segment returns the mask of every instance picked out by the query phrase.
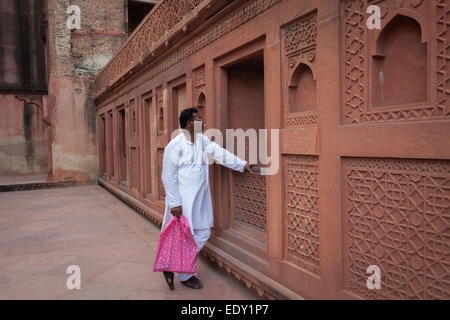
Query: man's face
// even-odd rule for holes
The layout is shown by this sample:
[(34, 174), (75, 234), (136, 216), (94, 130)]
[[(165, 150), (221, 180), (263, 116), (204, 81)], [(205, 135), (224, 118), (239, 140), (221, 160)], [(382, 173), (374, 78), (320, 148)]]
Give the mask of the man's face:
[(194, 113), (193, 116), (193, 118), (188, 122), (187, 127), (188, 127), (187, 129), (191, 131), (203, 132), (204, 128), (203, 120), (199, 113)]

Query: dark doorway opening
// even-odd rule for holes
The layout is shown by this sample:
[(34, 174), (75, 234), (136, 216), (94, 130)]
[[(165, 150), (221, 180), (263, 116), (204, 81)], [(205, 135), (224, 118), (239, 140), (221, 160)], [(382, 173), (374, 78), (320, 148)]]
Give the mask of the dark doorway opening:
[[(227, 76), (228, 127), (232, 129), (241, 129), (245, 131), (249, 129), (254, 132), (253, 141), (250, 134), (245, 136), (245, 160), (258, 160), (258, 130), (265, 128), (265, 99), (264, 76), (264, 55), (262, 50), (257, 52), (226, 68)], [(232, 171), (230, 182), (230, 194), (232, 218), (231, 223), (232, 230), (263, 243), (266, 243), (266, 177), (258, 174), (250, 175)], [(235, 137), (234, 154), (240, 154), (237, 149), (239, 142)]]

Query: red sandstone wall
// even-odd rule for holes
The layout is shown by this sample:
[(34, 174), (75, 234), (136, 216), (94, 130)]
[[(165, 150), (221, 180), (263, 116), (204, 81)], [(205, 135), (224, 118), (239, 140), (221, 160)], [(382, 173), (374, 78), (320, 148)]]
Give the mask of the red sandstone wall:
[[(450, 0), (376, 1), (382, 10), (381, 30), (368, 30), (365, 23), (367, 6), (375, 2), (367, 0), (317, 1), (279, 0), (253, 0), (232, 3), (236, 6), (217, 18), (210, 18), (208, 25), (197, 34), (178, 22), (172, 11), (160, 12), (154, 21), (166, 20), (181, 33), (172, 35), (180, 44), (158, 29), (164, 49), (156, 61), (145, 51), (154, 39), (144, 37), (154, 25), (150, 22), (136, 39), (143, 41), (125, 47), (118, 59), (111, 61), (97, 80), (98, 121), (105, 124), (99, 131), (102, 166), (107, 170), (99, 182), (156, 222), (161, 220), (164, 195), (160, 179), (162, 153), (176, 124), (178, 109), (175, 87), (186, 86), (186, 105), (197, 105), (201, 94), (205, 95), (203, 112), (208, 127), (225, 129), (234, 126), (228, 121), (239, 122), (241, 115), (253, 116), (240, 110), (227, 90), (227, 67), (264, 48), (264, 127), (280, 129), (280, 171), (264, 180), (232, 179), (229, 170), (213, 166), (211, 181), (214, 205), (214, 236), (203, 250), (222, 267), (266, 297), (333, 299), (449, 299), (450, 185), (449, 41)], [(126, 112), (127, 172), (120, 162), (120, 133), (117, 126), (119, 109)], [(367, 287), (367, 267), (377, 265), (381, 271), (381, 288), (374, 290)], [(149, 194), (140, 181), (153, 178), (154, 189)], [(258, 110), (251, 102), (260, 99), (242, 99), (248, 108)], [(149, 65), (144, 71), (138, 57), (146, 58)], [(240, 86), (237, 94), (251, 96)], [(119, 186), (119, 175), (129, 178)], [(402, 48), (419, 48), (409, 53)], [(129, 129), (137, 125), (137, 135)], [(243, 119), (243, 125), (253, 122)], [(174, 44), (181, 46), (169, 51)]]

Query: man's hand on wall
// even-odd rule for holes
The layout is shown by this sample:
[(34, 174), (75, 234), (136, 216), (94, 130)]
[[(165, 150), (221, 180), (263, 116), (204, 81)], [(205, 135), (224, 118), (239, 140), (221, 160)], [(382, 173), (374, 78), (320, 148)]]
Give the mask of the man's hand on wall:
[(253, 174), (252, 170), (250, 169), (256, 165), (254, 164), (249, 164), (248, 161), (244, 167), (244, 170), (250, 173), (251, 174)]
[(171, 211), (172, 215), (173, 215), (179, 219), (182, 213), (182, 206), (177, 206), (179, 207), (175, 207), (171, 208)]

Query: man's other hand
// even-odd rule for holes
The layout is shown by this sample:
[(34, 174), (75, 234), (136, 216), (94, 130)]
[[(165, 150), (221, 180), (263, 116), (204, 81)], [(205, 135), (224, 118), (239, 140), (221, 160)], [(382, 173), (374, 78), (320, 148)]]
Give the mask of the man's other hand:
[(173, 215), (179, 219), (182, 213), (182, 206), (177, 206), (179, 207), (175, 207), (171, 208), (171, 211), (172, 215)]
[(246, 171), (250, 173), (251, 174), (253, 174), (252, 170), (250, 169), (256, 165), (254, 164), (249, 164), (248, 161), (244, 167), (244, 172)]

